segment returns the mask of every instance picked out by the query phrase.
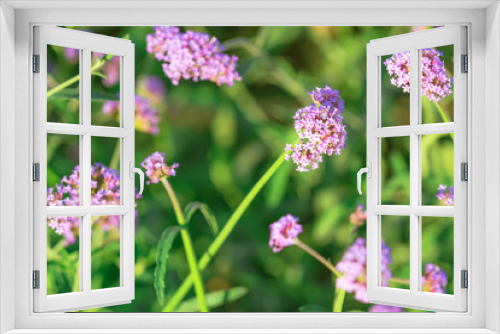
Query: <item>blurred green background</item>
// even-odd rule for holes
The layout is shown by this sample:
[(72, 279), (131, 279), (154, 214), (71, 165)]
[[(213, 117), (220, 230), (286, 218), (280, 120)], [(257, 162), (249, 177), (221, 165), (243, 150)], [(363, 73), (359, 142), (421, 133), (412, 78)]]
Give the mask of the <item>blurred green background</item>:
[[(359, 228), (353, 235), (349, 217), (359, 204), (365, 204), (365, 194), (359, 196), (356, 186), (356, 172), (366, 165), (366, 45), (371, 40), (410, 32), (412, 27), (182, 27), (181, 31), (190, 30), (209, 33), (226, 46), (226, 53), (239, 56), (238, 71), (244, 80), (231, 87), (220, 87), (210, 82), (181, 81), (178, 86), (173, 86), (154, 56), (146, 52), (146, 35), (153, 32), (151, 27), (68, 27), (105, 35), (129, 38), (135, 45), (136, 79), (155, 75), (167, 86), (167, 93), (156, 106), (161, 114), (158, 136), (136, 131), (136, 167), (154, 151), (167, 152), (167, 164), (180, 163), (176, 176), (169, 179), (182, 205), (195, 200), (209, 204), (220, 224), (224, 224), (240, 201), (270, 165), (296, 137), (292, 118), (297, 109), (312, 103), (307, 92), (326, 85), (339, 90), (345, 102), (344, 121), (347, 126), (348, 139), (341, 156), (326, 157), (318, 170), (305, 173), (296, 172), (293, 162), (285, 162), (253, 203), (203, 275), (206, 292), (242, 287), (234, 292), (235, 300), (224, 300), (213, 312), (294, 312), (307, 309), (331, 311), (335, 289), (330, 271), (297, 247), (290, 247), (275, 255), (269, 248), (269, 224), (288, 213), (298, 217), (304, 229), (300, 239), (336, 264), (357, 236), (365, 237), (365, 226)], [(153, 284), (157, 245), (163, 230), (177, 223), (167, 194), (161, 184), (151, 184), (144, 190), (144, 198), (137, 201), (138, 221), (136, 228), (135, 300), (128, 304), (87, 311), (132, 312), (161, 312)], [(430, 135), (422, 139), (423, 204), (441, 205), (435, 196), (440, 183), (450, 185), (453, 181), (453, 139), (448, 135)], [(384, 204), (399, 204), (409, 198), (409, 139), (391, 138), (382, 143), (382, 196)], [(422, 251), (423, 261), (432, 261), (445, 270), (449, 278), (448, 293), (453, 293), (453, 219), (429, 218), (424, 221)], [(73, 291), (78, 259), (78, 243), (66, 248), (62, 244), (62, 238), (49, 229), (49, 288), (53, 293)], [(382, 220), (400, 228), (383, 228), (383, 238), (392, 250), (394, 277), (409, 278), (409, 232), (407, 218)], [(51, 187), (69, 173), (78, 162), (78, 141), (49, 139), (48, 180)], [(107, 235), (96, 235), (102, 242), (95, 245), (92, 255), (103, 267), (92, 271), (92, 282), (102, 287), (117, 286), (119, 281), (115, 274), (119, 259), (118, 251), (105, 250)], [(404, 125), (409, 107), (409, 95), (391, 85), (388, 78), (382, 82), (384, 104), (383, 119), (390, 119), (391, 125)], [(166, 281), (167, 301), (189, 272), (181, 240), (176, 238), (170, 256)], [(215, 237), (199, 212), (193, 218), (189, 228), (199, 257)], [(70, 64), (55, 47), (49, 52), (55, 85), (78, 73), (78, 65)], [(48, 108), (49, 120), (77, 123), (69, 114), (78, 115), (78, 103), (55, 101)], [(109, 165), (114, 146), (99, 142), (93, 160)], [(432, 104), (423, 101), (424, 122), (442, 122), (439, 113)], [(347, 293), (343, 311), (367, 311), (370, 304), (362, 304)], [(439, 103), (452, 115), (453, 100), (450, 96)], [(446, 69), (452, 75), (452, 53), (445, 52)], [(115, 94), (118, 88), (99, 86), (106, 94)], [(197, 304), (189, 301), (182, 310), (195, 310)], [(187, 298), (194, 298), (192, 290)]]

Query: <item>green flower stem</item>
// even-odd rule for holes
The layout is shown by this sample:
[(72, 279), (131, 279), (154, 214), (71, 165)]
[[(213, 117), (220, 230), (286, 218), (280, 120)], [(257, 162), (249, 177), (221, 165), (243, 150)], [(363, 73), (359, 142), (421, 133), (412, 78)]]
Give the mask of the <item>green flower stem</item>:
[[(253, 187), (236, 209), (223, 228), (209, 247), (207, 251), (203, 255), (198, 263), (198, 267), (200, 271), (204, 270), (221, 247), (239, 221), (241, 217), (257, 195), (282, 164), (285, 158), (285, 153), (283, 153), (271, 166)], [(192, 272), (184, 281), (169, 301), (163, 310), (163, 312), (173, 312), (189, 291), (193, 283), (194, 278)]]
[[(47, 92), (47, 98), (48, 98), (68, 87), (74, 83), (79, 81), (81, 75), (77, 75), (60, 84), (53, 88)], [(99, 60), (95, 65), (91, 67), (91, 73), (97, 70), (105, 64), (107, 62), (104, 60)]]
[(116, 170), (119, 166), (121, 149), (120, 141), (117, 141), (117, 143), (115, 147), (115, 149), (111, 158), (110, 164), (109, 167)]
[(318, 253), (307, 245), (305, 244), (297, 238), (295, 244), (313, 257), (321, 263), (327, 268), (337, 277), (343, 276), (342, 275), (332, 264), (325, 258)]
[[(435, 102), (434, 104), (438, 110), (443, 120), (443, 122), (448, 123), (446, 122), (451, 122), (450, 118), (445, 110), (440, 106), (439, 102)], [(451, 138), (454, 139), (454, 133), (450, 133)]]
[(334, 303), (333, 312), (342, 312), (345, 298), (346, 291), (343, 289), (337, 289), (338, 293), (337, 292), (337, 297)]
[(389, 282), (397, 283), (406, 285), (410, 285), (410, 281), (408, 279), (396, 278), (395, 279), (394, 277), (389, 279)]
[[(191, 237), (186, 228), (182, 228), (180, 231), (184, 246), (188, 263), (191, 273), (189, 277), (193, 277), (195, 290), (200, 307), (200, 312), (207, 312), (209, 311), (206, 300), (202, 279), (197, 265), (197, 261)], [(165, 176), (161, 180), (171, 200), (178, 223), (182, 226), (185, 226), (185, 218), (177, 198), (173, 189)]]

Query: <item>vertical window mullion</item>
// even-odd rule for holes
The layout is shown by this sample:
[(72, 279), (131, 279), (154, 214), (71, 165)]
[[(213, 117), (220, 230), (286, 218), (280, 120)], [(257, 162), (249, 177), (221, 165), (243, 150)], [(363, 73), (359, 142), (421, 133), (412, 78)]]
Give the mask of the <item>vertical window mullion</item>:
[(419, 204), (419, 179), (420, 171), (419, 160), (420, 154), (419, 135), (415, 134), (415, 129), (419, 123), (420, 94), (421, 75), (420, 66), (420, 51), (413, 47), (410, 52), (410, 125), (411, 129), (410, 138), (410, 208), (411, 212), (410, 217), (410, 290), (412, 294), (419, 290), (419, 285), (420, 265), (419, 261), (420, 257), (420, 248), (419, 217), (415, 214), (414, 210)]
[(81, 88), (82, 113), (81, 115), (82, 123), (87, 129), (86, 133), (81, 136), (82, 140), (82, 145), (80, 165), (80, 186), (82, 193), (81, 203), (87, 210), (86, 214), (82, 217), (81, 238), (81, 253), (82, 263), (80, 276), (83, 282), (83, 291), (87, 293), (91, 292), (91, 217), (90, 213), (91, 197), (91, 137), (90, 133), (91, 119), (91, 51), (88, 47), (83, 50), (83, 56), (80, 76)]

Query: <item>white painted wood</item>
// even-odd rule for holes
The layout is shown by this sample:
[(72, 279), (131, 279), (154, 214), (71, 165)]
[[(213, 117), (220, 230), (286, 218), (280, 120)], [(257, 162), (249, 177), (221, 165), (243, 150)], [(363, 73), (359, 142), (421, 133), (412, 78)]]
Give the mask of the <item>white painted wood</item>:
[[(127, 165), (123, 163), (124, 159), (134, 161), (134, 45), (129, 41), (61, 28), (35, 26), (34, 49), (40, 56), (40, 73), (34, 76), (34, 90), (35, 94), (34, 107), (35, 112), (34, 129), (34, 161), (41, 163), (40, 181), (34, 185), (34, 241), (35, 245), (34, 270), (40, 270), (40, 289), (33, 290), (34, 298), (34, 312), (66, 311), (93, 308), (99, 305), (129, 303), (134, 297), (134, 191), (133, 178), (123, 176), (128, 174)], [(46, 123), (47, 45), (55, 45), (80, 49), (80, 124)], [(47, 259), (46, 255), (47, 241), (47, 227), (46, 218), (56, 216), (73, 216), (80, 217), (80, 254), (79, 258), (80, 272), (80, 292), (52, 295), (47, 295)], [(68, 207), (46, 207), (47, 180), (46, 175), (46, 133), (54, 133), (68, 135), (78, 135), (80, 142), (80, 206)], [(118, 128), (91, 126), (91, 53), (95, 51), (120, 56), (121, 60), (121, 113), (122, 125)], [(109, 289), (91, 290), (91, 240), (92, 228), (91, 223), (93, 215), (121, 215), (120, 231), (121, 235), (120, 246), (120, 287)], [(105, 206), (91, 206), (91, 136), (100, 136), (122, 138), (120, 182), (121, 188), (121, 205)]]
[[(368, 74), (367, 109), (367, 161), (373, 164), (372, 178), (367, 180), (368, 193), (367, 198), (367, 246), (368, 250), (367, 273), (367, 283), (368, 297), (371, 302), (428, 310), (454, 311), (463, 312), (467, 311), (467, 290), (460, 287), (460, 271), (467, 268), (467, 183), (460, 180), (460, 162), (467, 162), (467, 115), (466, 111), (467, 101), (467, 75), (460, 72), (461, 54), (466, 54), (466, 27), (455, 26), (408, 34), (371, 41), (367, 47), (367, 68)], [(421, 76), (420, 65), (421, 49), (454, 44), (454, 123), (421, 125)], [(454, 217), (454, 295), (421, 292), (421, 216)], [(454, 133), (454, 172), (455, 206), (450, 208), (443, 207), (421, 206), (421, 134)], [(382, 71), (380, 57), (394, 53), (410, 51), (412, 68), (419, 63), (419, 70), (411, 70), (410, 87), (410, 126), (383, 128), (380, 123), (381, 113), (380, 72)], [(385, 214), (410, 216), (410, 289), (406, 290), (383, 287), (379, 286), (380, 278), (381, 248), (381, 217)], [(381, 205), (380, 163), (381, 164), (380, 138), (394, 136), (410, 136), (410, 206), (401, 206)]]

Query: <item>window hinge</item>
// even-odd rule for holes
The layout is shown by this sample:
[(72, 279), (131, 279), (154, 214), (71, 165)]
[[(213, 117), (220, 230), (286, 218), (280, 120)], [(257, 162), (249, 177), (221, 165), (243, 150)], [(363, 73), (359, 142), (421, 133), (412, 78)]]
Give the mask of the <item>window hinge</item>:
[(468, 271), (466, 270), (461, 270), (461, 288), (463, 289), (467, 289), (468, 287)]
[(34, 163), (33, 166), (33, 171), (32, 169), (33, 176), (32, 178), (34, 182), (39, 182), (40, 180), (40, 164), (38, 163)]
[(468, 164), (466, 163), (461, 163), (461, 181), (468, 181)]
[(461, 54), (461, 73), (468, 73), (468, 55), (463, 54), (462, 56)]
[(34, 270), (32, 275), (33, 285), (32, 284), (33, 289), (40, 289), (40, 271), (38, 270)]
[(33, 57), (33, 73), (40, 73), (40, 55), (36, 54), (34, 54)]

